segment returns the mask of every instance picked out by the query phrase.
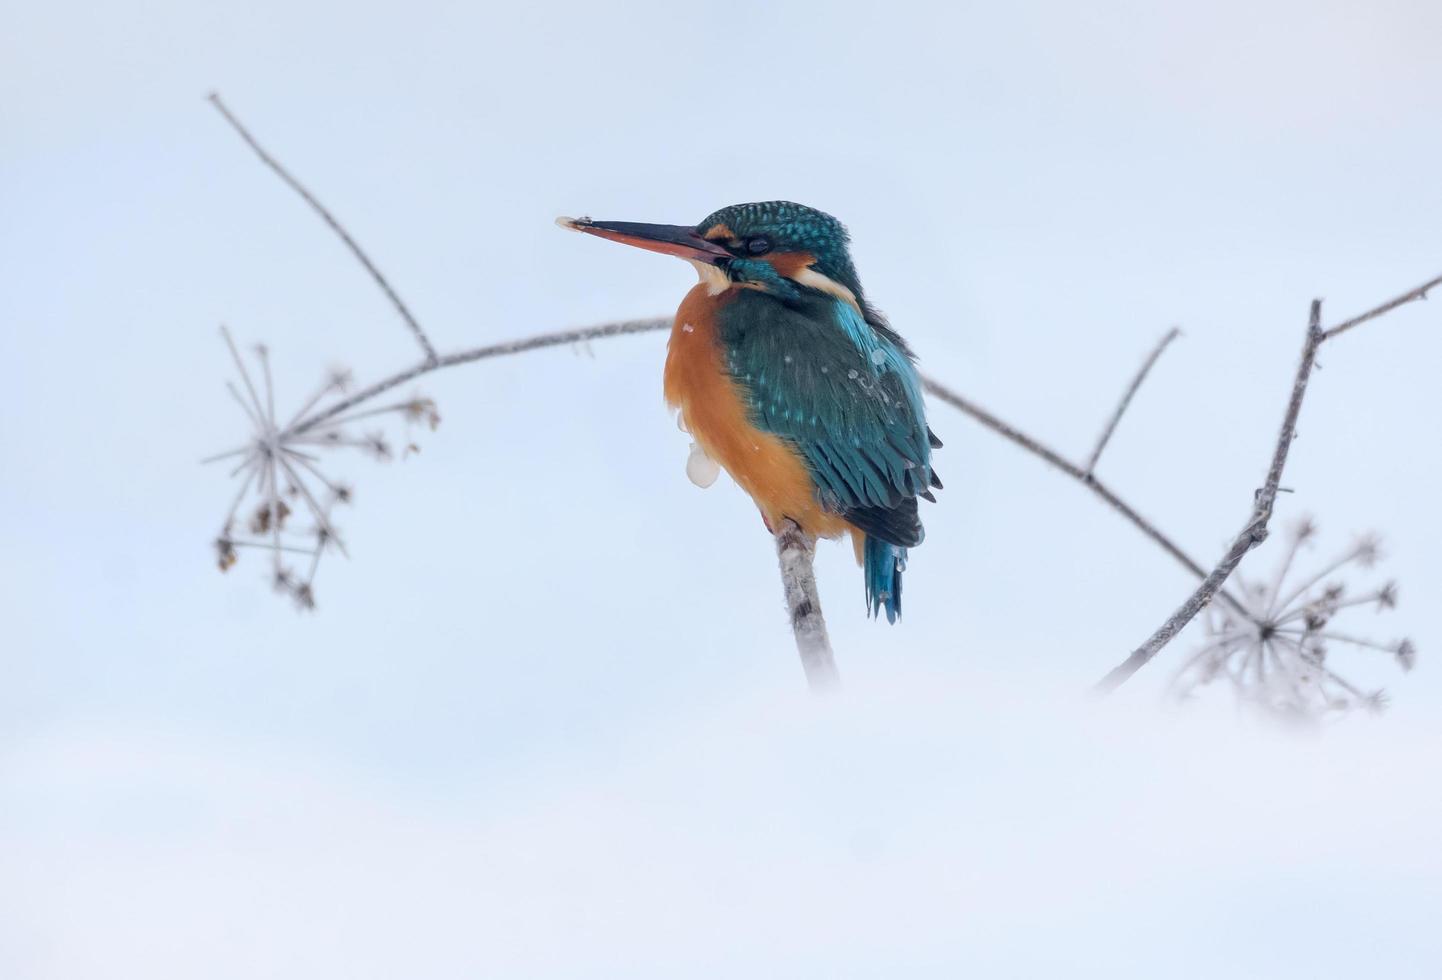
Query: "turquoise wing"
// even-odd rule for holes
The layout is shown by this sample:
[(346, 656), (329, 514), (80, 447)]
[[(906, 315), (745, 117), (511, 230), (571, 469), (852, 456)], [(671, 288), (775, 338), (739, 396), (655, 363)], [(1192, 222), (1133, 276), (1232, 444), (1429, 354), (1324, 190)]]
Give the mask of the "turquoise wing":
[(920, 543), (922, 532), (915, 501), (941, 486), (930, 465), (934, 439), (926, 424), (919, 378), (903, 342), (877, 318), (865, 317), (850, 304), (822, 294), (783, 300), (755, 290), (744, 290), (721, 310), (721, 335), (730, 374), (745, 395), (754, 426), (790, 441), (806, 462), (822, 505), (880, 540), (903, 548)]

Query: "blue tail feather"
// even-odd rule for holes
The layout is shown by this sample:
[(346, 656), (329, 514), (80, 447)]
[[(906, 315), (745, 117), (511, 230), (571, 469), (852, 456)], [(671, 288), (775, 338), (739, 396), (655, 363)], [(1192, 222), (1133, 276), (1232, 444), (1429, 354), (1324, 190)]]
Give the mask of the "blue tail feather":
[(865, 537), (863, 561), (868, 606), (870, 615), (874, 617), (884, 608), (888, 623), (895, 623), (901, 611), (902, 573), (906, 564), (907, 549), (883, 541), (871, 535)]

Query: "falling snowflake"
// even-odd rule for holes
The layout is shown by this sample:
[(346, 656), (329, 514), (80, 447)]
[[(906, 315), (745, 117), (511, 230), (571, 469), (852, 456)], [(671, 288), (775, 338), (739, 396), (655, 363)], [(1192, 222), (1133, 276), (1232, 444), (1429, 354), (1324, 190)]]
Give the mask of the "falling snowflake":
[[(258, 386), (227, 329), (221, 331), (239, 376), (240, 386), (228, 381), (226, 387), (246, 417), (251, 433), (244, 444), (202, 460), (206, 463), (236, 461), (229, 475), (240, 482), (214, 543), (218, 568), (224, 573), (236, 564), (241, 550), (252, 549), (269, 553), (271, 582), (278, 592), (289, 596), (302, 610), (315, 608), (314, 582), (322, 556), (334, 549), (344, 555), (347, 551), (331, 517), (337, 506), (352, 503), (353, 489), (327, 475), (321, 468), (324, 452), (339, 449), (355, 449), (386, 462), (396, 455), (383, 430), (357, 435), (349, 429), (358, 421), (399, 415), (409, 423), (426, 423), (433, 431), (441, 421), (433, 400), (418, 396), (395, 404), (346, 412), (344, 401), (326, 403), (329, 398), (340, 399), (350, 385), (350, 373), (337, 370), (284, 423), (278, 421), (268, 351), (263, 345), (253, 349), (261, 380)], [(402, 455), (419, 451), (415, 443), (407, 441)]]
[(1240, 610), (1219, 602), (1209, 607), (1207, 618), (1208, 641), (1186, 661), (1173, 679), (1173, 691), (1185, 698), (1213, 681), (1229, 681), (1240, 700), (1275, 716), (1294, 721), (1313, 721), (1359, 708), (1375, 712), (1385, 708), (1388, 699), (1382, 690), (1365, 690), (1335, 672), (1332, 653), (1348, 649), (1389, 654), (1405, 672), (1415, 665), (1416, 650), (1410, 639), (1384, 643), (1345, 632), (1335, 624), (1338, 616), (1368, 606), (1379, 612), (1395, 608), (1398, 590), (1394, 582), (1351, 595), (1338, 576), (1351, 567), (1370, 570), (1381, 557), (1377, 537), (1367, 535), (1315, 572), (1294, 582), (1291, 576), (1298, 553), (1315, 539), (1316, 525), (1305, 519), (1292, 530), (1287, 549), (1270, 585), (1241, 583)]

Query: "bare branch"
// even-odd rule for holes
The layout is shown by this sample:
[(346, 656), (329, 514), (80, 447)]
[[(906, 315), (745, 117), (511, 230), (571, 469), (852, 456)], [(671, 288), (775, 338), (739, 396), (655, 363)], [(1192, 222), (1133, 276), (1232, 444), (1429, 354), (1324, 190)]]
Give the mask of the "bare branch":
[(1264, 539), (1292, 439), (1295, 435), (1295, 425), (1310, 377), (1317, 350), (1323, 342), (1409, 303), (1425, 299), (1429, 290), (1442, 284), (1441, 275), (1368, 311), (1324, 331), (1320, 328), (1321, 300), (1314, 300), (1311, 309), (1306, 342), (1279, 438), (1263, 488), (1257, 490), (1252, 516), (1219, 563), (1206, 577), (1198, 588), (1148, 640), (1098, 683), (1098, 688), (1104, 692), (1112, 690), (1123, 683), (1174, 637), (1215, 595), (1245, 555)]
[(1250, 517), (1221, 560), (1192, 594), (1154, 633), (1123, 662), (1106, 675), (1098, 684), (1099, 691), (1109, 692), (1127, 680), (1187, 625), (1201, 609), (1208, 605), (1245, 555), (1265, 539), (1281, 479), (1295, 435), (1296, 424), (1314, 366), (1316, 352), (1324, 337), (1320, 326), (1321, 300), (1313, 300), (1305, 342), (1289, 400), (1264, 484), (1255, 494), (1253, 509)]
[(390, 389), (436, 370), (493, 357), (508, 356), (542, 348), (578, 343), (595, 339), (658, 331), (670, 327), (672, 318), (652, 318), (608, 323), (592, 327), (553, 332), (488, 345), (433, 358), (376, 382), (292, 425), (287, 431), (292, 434), (303, 433)]
[(840, 683), (822, 611), (814, 574), (814, 539), (804, 533), (797, 524), (788, 519), (784, 520), (774, 536), (785, 597), (796, 642), (808, 683), (813, 692), (820, 693), (837, 688)]
[(1179, 328), (1173, 327), (1164, 335), (1145, 360), (1120, 401), (1099, 438), (1085, 466), (1085, 472), (1089, 475), (1093, 473), (1102, 453), (1113, 435), (1122, 417), (1149, 373), (1167, 347), (1182, 333)]
[[(935, 379), (923, 375), (924, 387), (928, 393), (972, 418), (993, 432), (1010, 441), (1081, 483), (1121, 515), (1180, 564), (1199, 579), (1206, 579), (1207, 571), (1157, 527), (1093, 475), (1033, 437), (1017, 429)], [(1243, 617), (1251, 618), (1244, 606), (1225, 589), (1220, 594), (1232, 609)]]
[(1415, 301), (1425, 300), (1429, 291), (1442, 283), (1442, 276), (1438, 276), (1423, 284), (1368, 311), (1327, 329), (1321, 339), (1328, 340), (1368, 321), (1381, 316), (1397, 308)]
[(343, 226), (318, 199), (265, 150), (223, 102), (218, 93), (210, 93), (208, 100), (265, 164), (301, 197), (341, 239), (382, 290), (403, 319), (421, 347), (429, 363), (437, 360), (436, 351), (421, 326), (386, 278)]
[(922, 375), (923, 385), (926, 391), (977, 421), (987, 428), (1047, 462), (1054, 467), (1079, 480), (1086, 481), (1087, 477), (1085, 471), (1033, 437), (1029, 436), (933, 378)]

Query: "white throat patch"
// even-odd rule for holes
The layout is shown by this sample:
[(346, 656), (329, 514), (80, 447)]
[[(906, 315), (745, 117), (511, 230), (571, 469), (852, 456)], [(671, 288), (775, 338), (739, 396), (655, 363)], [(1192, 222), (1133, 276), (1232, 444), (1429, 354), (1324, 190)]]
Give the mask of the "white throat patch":
[(734, 285), (724, 271), (714, 264), (697, 260), (687, 259), (697, 271), (699, 281), (707, 285), (707, 294), (713, 296), (718, 295)]

